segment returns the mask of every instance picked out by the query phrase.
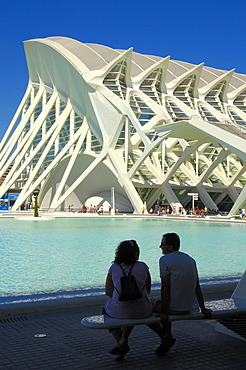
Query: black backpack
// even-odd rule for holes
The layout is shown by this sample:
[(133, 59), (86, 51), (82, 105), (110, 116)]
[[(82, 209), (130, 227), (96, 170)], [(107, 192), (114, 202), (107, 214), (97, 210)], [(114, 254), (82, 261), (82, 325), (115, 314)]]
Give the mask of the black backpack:
[(131, 267), (128, 274), (127, 275), (121, 265), (120, 263), (119, 265), (122, 270), (123, 274), (123, 275), (120, 280), (121, 288), (120, 286), (120, 291), (117, 290), (119, 295), (118, 296), (118, 300), (121, 301), (125, 301), (134, 300), (142, 297), (142, 294), (139, 289), (137, 285), (136, 280), (134, 275), (132, 275), (132, 269), (134, 265), (134, 263)]

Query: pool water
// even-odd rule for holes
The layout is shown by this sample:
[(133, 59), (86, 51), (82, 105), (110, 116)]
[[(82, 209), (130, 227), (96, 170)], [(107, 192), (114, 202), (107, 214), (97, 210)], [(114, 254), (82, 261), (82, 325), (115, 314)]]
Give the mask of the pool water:
[(179, 234), (181, 239), (181, 250), (189, 254), (196, 259), (200, 277), (235, 275), (243, 273), (245, 269), (246, 253), (245, 238), (246, 224), (186, 221), (159, 219), (61, 219), (36, 221), (7, 219), (0, 220), (0, 294), (16, 294), (90, 287), (103, 286), (108, 269), (114, 257), (115, 249), (120, 241), (127, 239), (136, 239), (141, 249), (140, 259), (148, 264), (153, 281), (159, 281), (159, 266), (158, 261), (161, 256), (160, 241), (163, 234), (167, 232), (175, 232)]

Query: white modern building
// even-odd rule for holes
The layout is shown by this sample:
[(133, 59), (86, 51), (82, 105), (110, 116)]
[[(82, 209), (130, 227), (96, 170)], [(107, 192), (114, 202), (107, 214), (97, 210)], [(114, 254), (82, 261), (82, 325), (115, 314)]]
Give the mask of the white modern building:
[(246, 75), (212, 68), (173, 60), (156, 56), (142, 55), (131, 50), (117, 50), (102, 45), (82, 43), (66, 37), (50, 37), (43, 39), (35, 39), (24, 42), (29, 74), (29, 80), (26, 92), (0, 144), (0, 198), (9, 192), (18, 192), (19, 196), (13, 207), (13, 211), (30, 200), (35, 190), (39, 190), (38, 202), (42, 209), (63, 210), (72, 204), (74, 209), (79, 208), (91, 196), (98, 196), (111, 203), (111, 189), (114, 188), (115, 204), (119, 211), (140, 213), (144, 204), (148, 210), (156, 204), (168, 204), (172, 207), (186, 207), (191, 201), (190, 192), (198, 193), (198, 204), (213, 209), (226, 210), (233, 214), (246, 203)]

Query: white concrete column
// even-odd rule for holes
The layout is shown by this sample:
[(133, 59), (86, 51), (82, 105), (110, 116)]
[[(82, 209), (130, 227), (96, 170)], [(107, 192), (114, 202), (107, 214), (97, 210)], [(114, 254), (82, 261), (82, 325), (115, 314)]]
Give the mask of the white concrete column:
[(162, 143), (161, 147), (162, 149), (161, 156), (162, 154), (162, 172), (164, 175), (165, 171), (165, 163), (166, 147), (165, 140), (163, 140)]
[(199, 158), (198, 151), (196, 151), (196, 176), (200, 175), (199, 174)]
[[(58, 121), (60, 105), (60, 99), (58, 95), (55, 103), (55, 119), (56, 123)], [(55, 145), (54, 151), (54, 155), (56, 155), (58, 153), (59, 149), (59, 135), (58, 135), (55, 140), (54, 146)]]
[[(70, 139), (74, 134), (74, 120), (75, 114), (73, 109), (70, 114)], [(73, 150), (73, 145), (70, 149), (69, 153), (72, 154)]]
[(128, 163), (129, 147), (129, 142), (130, 138), (129, 133), (129, 119), (126, 115), (125, 120), (125, 172), (127, 173), (128, 167)]
[(229, 178), (230, 172), (230, 157), (228, 154), (227, 159), (227, 178)]
[(200, 184), (196, 186), (196, 189), (199, 195), (199, 197), (205, 206), (206, 206), (211, 209), (217, 209), (217, 205), (216, 204), (209, 195), (208, 193), (202, 184)]

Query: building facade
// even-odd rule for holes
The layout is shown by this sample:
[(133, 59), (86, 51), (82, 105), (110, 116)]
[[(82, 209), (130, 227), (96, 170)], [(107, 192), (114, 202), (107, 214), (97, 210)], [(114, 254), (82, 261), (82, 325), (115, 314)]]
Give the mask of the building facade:
[(246, 75), (188, 63), (155, 56), (142, 55), (131, 50), (117, 50), (101, 45), (84, 43), (64, 37), (50, 37), (43, 39), (35, 39), (24, 42), (29, 75), (29, 80), (26, 92), (0, 144), (0, 198), (7, 193), (20, 193), (12, 208), (16, 210), (31, 199), (34, 191), (39, 191), (38, 201), (40, 208), (50, 210), (65, 210), (72, 204), (74, 209), (79, 208), (89, 197), (98, 196), (111, 203), (111, 188), (114, 188), (116, 206), (120, 212), (142, 213), (143, 204), (148, 210), (158, 204), (169, 205), (173, 208), (187, 207), (191, 202), (190, 192), (198, 193), (198, 204), (213, 209), (227, 210), (232, 215), (246, 203)]

